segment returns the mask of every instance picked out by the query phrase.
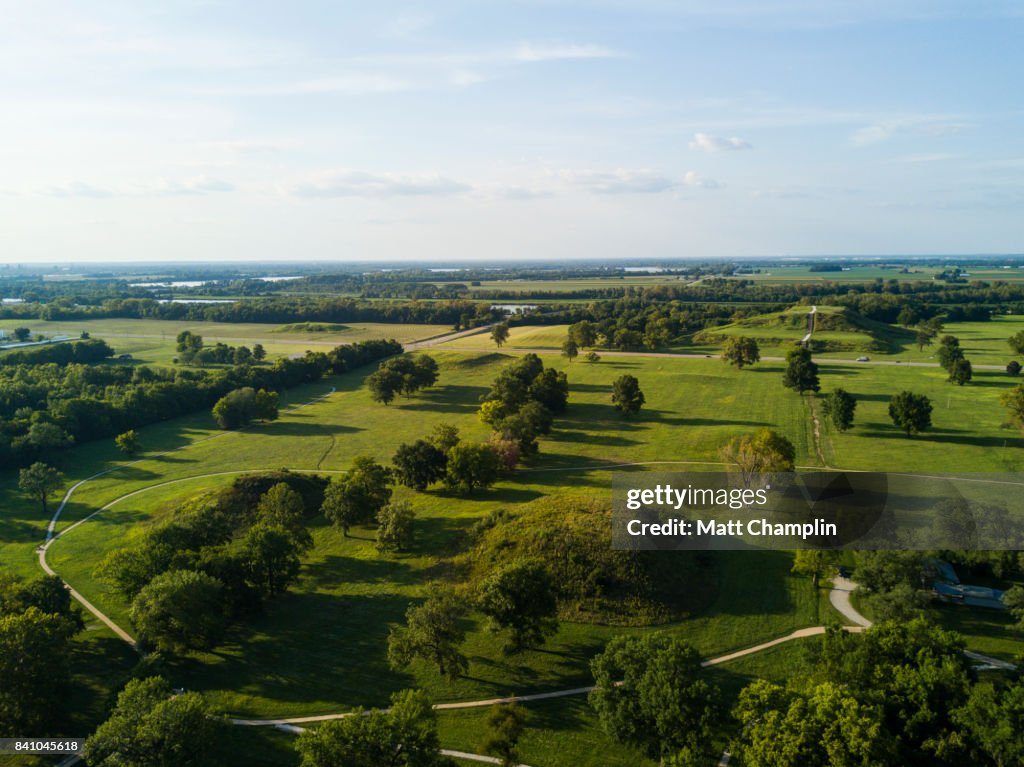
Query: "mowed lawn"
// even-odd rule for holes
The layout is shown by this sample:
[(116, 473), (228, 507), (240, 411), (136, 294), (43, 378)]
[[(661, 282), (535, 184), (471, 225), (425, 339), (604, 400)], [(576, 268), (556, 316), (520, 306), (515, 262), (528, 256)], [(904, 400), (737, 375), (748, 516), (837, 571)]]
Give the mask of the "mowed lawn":
[(451, 331), (451, 326), (378, 323), (344, 323), (341, 329), (320, 332), (286, 331), (282, 325), (265, 323), (184, 322), (176, 320), (139, 319), (120, 319), (112, 318), (77, 321), (4, 321), (3, 327), (9, 331), (15, 326), (23, 326), (48, 336), (67, 335), (77, 338), (84, 331), (93, 337), (106, 339), (118, 354), (129, 353), (140, 363), (170, 365), (176, 355), (175, 338), (184, 329), (203, 336), (207, 346), (219, 342), (235, 346), (262, 343), (270, 359), (303, 353), (307, 350), (326, 351), (334, 346), (371, 339), (392, 338), (403, 343), (433, 337)]
[[(532, 464), (492, 489), (465, 500), (440, 492), (397, 491), (418, 513), (418, 546), (406, 556), (379, 556), (368, 527), (347, 538), (320, 519), (313, 524), (316, 544), (293, 591), (271, 604), (265, 614), (240, 627), (214, 652), (172, 662), (167, 671), (175, 683), (207, 692), (216, 705), (235, 715), (264, 717), (321, 713), (385, 703), (390, 692), (412, 686), (424, 688), (437, 700), (462, 700), (588, 684), (588, 661), (620, 628), (568, 623), (544, 649), (508, 658), (477, 616), (468, 621), (470, 673), (451, 684), (423, 663), (395, 673), (385, 663), (388, 624), (402, 622), (406, 607), (423, 597), (427, 581), (448, 576), (445, 560), (465, 547), (464, 531), (483, 515), (552, 494), (608, 495), (612, 466), (633, 462), (694, 461), (693, 469), (713, 468), (721, 445), (733, 436), (770, 425), (794, 441), (800, 465), (817, 464), (808, 400), (781, 387), (782, 363), (762, 363), (740, 372), (715, 359), (606, 358), (595, 365), (568, 362), (551, 352), (544, 363), (569, 371), (570, 406)], [(341, 472), (361, 453), (387, 461), (399, 444), (426, 435), (437, 422), (455, 423), (467, 439), (485, 439), (488, 429), (475, 418), (480, 397), (512, 354), (435, 351), (442, 375), (436, 388), (386, 407), (372, 402), (362, 383), (370, 368), (290, 391), (285, 399), (299, 404), (336, 386), (337, 391), (322, 401), (239, 433), (218, 432), (206, 412), (139, 430), (149, 450), (183, 448), (165, 456), (149, 457), (82, 485), (67, 509), (63, 527), (129, 492), (144, 490), (101, 513), (51, 546), (50, 562), (66, 579), (119, 621), (126, 621), (125, 605), (94, 579), (93, 570), (107, 550), (132, 543), (145, 523), (174, 511), (185, 496), (229, 482), (240, 471), (285, 468)], [(997, 376), (963, 388), (949, 385), (937, 369), (822, 364), (823, 390), (841, 385), (859, 399), (855, 429), (843, 435), (824, 428), (822, 448), (830, 465), (848, 468), (915, 471), (1017, 470), (1018, 432), (1000, 427), (1005, 418), (997, 393), (1010, 383)], [(791, 576), (788, 553), (722, 554), (704, 582), (692, 586), (708, 594), (708, 607), (686, 620), (657, 629), (677, 632), (709, 657), (832, 619), (832, 613), (806, 579)], [(5, 473), (0, 490), (0, 562), (25, 575), (37, 573), (33, 549), (42, 537), (44, 516), (15, 491), (12, 473)], [(935, 401), (935, 431), (909, 440), (892, 426), (885, 411), (890, 393), (905, 388), (926, 393)], [(111, 443), (83, 445), (61, 457), (70, 483), (120, 462)], [(648, 405), (636, 418), (625, 418), (610, 406), (611, 380), (625, 372), (638, 376)], [(582, 754), (602, 749), (601, 738), (571, 746)], [(592, 721), (579, 714), (580, 731), (597, 737)], [(557, 739), (560, 723), (535, 737)]]

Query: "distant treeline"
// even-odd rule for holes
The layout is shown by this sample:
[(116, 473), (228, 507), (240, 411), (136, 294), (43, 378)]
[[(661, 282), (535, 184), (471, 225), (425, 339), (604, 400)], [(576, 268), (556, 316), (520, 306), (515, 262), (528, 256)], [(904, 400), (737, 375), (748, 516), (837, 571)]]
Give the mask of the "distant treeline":
[[(127, 430), (212, 407), (216, 401), (230, 391), (244, 387), (279, 391), (318, 380), (328, 374), (341, 373), (401, 352), (403, 346), (395, 341), (374, 340), (336, 347), (328, 352), (309, 352), (299, 359), (281, 359), (267, 366), (242, 365), (211, 371), (71, 363), (13, 364), (0, 366), (0, 466), (25, 465), (43, 456), (52, 461), (53, 452), (76, 443), (115, 436)], [(62, 345), (73, 350), (98, 348), (93, 340)]]
[(115, 352), (105, 341), (98, 339), (72, 342), (58, 342), (40, 346), (23, 348), (0, 352), (0, 366), (21, 365), (38, 365), (50, 363), (65, 365), (72, 363), (87, 364), (98, 362), (113, 356)]

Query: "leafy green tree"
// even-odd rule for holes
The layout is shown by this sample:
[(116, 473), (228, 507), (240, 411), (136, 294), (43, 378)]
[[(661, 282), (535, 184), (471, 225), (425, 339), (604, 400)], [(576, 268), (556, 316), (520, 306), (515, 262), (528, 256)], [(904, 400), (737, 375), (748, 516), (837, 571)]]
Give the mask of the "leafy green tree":
[(17, 438), (12, 442), (13, 446), (24, 445), (30, 446), (36, 454), (41, 454), (50, 451), (59, 450), (71, 446), (75, 439), (57, 424), (47, 420), (39, 419), (32, 422), (26, 434)]
[(930, 428), (932, 424), (931, 420), (932, 406), (929, 398), (925, 395), (915, 394), (909, 391), (904, 391), (891, 398), (888, 410), (890, 417), (894, 424), (905, 432), (909, 436), (917, 434)]
[(744, 478), (744, 484), (748, 484), (755, 474), (773, 474), (793, 471), (796, 453), (794, 445), (786, 438), (773, 430), (763, 428), (754, 434), (734, 437), (720, 450), (720, 456), (725, 463), (736, 466)]
[(194, 354), (198, 352), (203, 348), (204, 342), (202, 336), (193, 333), (190, 331), (186, 330), (179, 333), (176, 338), (176, 350), (180, 353)]
[(597, 342), (598, 335), (598, 331), (594, 324), (587, 320), (583, 320), (571, 325), (568, 330), (569, 336), (577, 345), (580, 348), (586, 348), (594, 346)]
[(919, 325), (916, 331), (915, 342), (920, 352), (921, 350), (922, 352), (925, 346), (930, 346), (934, 343), (934, 339), (936, 334), (932, 329), (924, 325)]
[(266, 357), (266, 353), (265, 349), (262, 344), (258, 343), (253, 345), (252, 351), (252, 355), (254, 359), (258, 362), (264, 360)]
[(816, 392), (820, 390), (820, 384), (817, 364), (812, 361), (811, 352), (807, 347), (799, 346), (787, 352), (786, 357), (787, 366), (783, 376), (783, 385), (801, 394), (805, 391), (812, 391)]
[[(529, 399), (545, 408), (552, 414), (561, 414), (566, 412), (569, 394), (569, 389), (566, 373), (549, 368), (541, 371), (532, 379), (527, 390)], [(524, 407), (531, 403), (524, 403)]]
[(414, 540), (415, 513), (408, 502), (402, 501), (392, 501), (377, 513), (378, 524), (376, 546), (380, 551), (406, 551), (412, 547)]
[(960, 346), (959, 339), (950, 335), (946, 335), (941, 338), (938, 353), (938, 358), (940, 365), (949, 372), (956, 361), (964, 358), (964, 352)]
[(347, 473), (332, 480), (326, 489), (322, 509), (325, 516), (335, 524), (341, 527), (346, 538), (351, 526), (368, 523), (375, 519), (380, 510), (391, 500), (392, 490), (389, 486), (391, 477), (387, 468), (381, 465), (372, 457), (363, 455), (355, 457)]
[(84, 622), (81, 615), (62, 579), (55, 575), (44, 575), (26, 583), (13, 576), (5, 577), (0, 574), (0, 615), (22, 612), (34, 606), (44, 613), (57, 615), (67, 620), (75, 633), (84, 629)]
[(1020, 631), (1024, 631), (1024, 586), (1016, 585), (1006, 591), (1001, 599), (1013, 617), (1018, 621), (1017, 628)]
[(515, 767), (519, 764), (518, 743), (525, 730), (528, 717), (527, 711), (522, 707), (514, 703), (496, 704), (490, 707), (486, 722), (487, 728), (481, 748), (483, 753), (499, 759), (502, 767)]
[(28, 495), (39, 501), (41, 505), (44, 518), (48, 514), (47, 501), (49, 496), (55, 491), (62, 487), (64, 482), (64, 476), (58, 469), (41, 462), (35, 462), (30, 467), (19, 470), (19, 488)]
[(397, 670), (406, 669), (413, 660), (418, 658), (435, 664), (442, 676), (453, 680), (468, 670), (468, 660), (459, 649), (466, 637), (462, 622), (466, 612), (466, 602), (449, 589), (435, 589), (422, 604), (409, 607), (406, 613), (406, 625), (392, 627), (388, 641), (388, 657), (390, 665)]
[(510, 332), (508, 323), (506, 322), (496, 324), (492, 327), (490, 335), (494, 343), (500, 348), (508, 340)]
[(428, 441), (444, 454), (460, 442), (459, 434), (458, 427), (448, 423), (441, 423), (434, 426)]
[(366, 378), (366, 384), (374, 401), (387, 405), (401, 392), (405, 381), (402, 374), (396, 369), (383, 366)]
[(961, 358), (954, 361), (949, 370), (948, 381), (961, 386), (971, 381), (972, 377), (972, 365), (967, 359)]
[(1016, 377), (1020, 374), (1022, 367), (1020, 363), (1014, 360), (1006, 364), (1006, 371), (1008, 375)]
[(59, 732), (66, 724), (66, 698), (70, 682), (69, 659), (72, 653), (70, 641), (78, 626), (63, 615), (46, 612), (33, 605), (23, 610), (0, 615), (0, 737), (22, 737), (29, 733)]
[(999, 690), (990, 682), (983, 682), (973, 686), (967, 703), (953, 714), (954, 722), (967, 731), (976, 745), (978, 751), (998, 767), (1007, 767), (1024, 764), (1024, 684), (1016, 681)]
[(693, 647), (679, 639), (662, 634), (647, 634), (636, 636), (616, 635), (590, 663), (596, 685), (588, 697), (605, 732), (620, 742), (639, 748), (651, 759), (665, 759), (685, 749), (694, 754), (704, 754), (707, 760), (711, 758), (710, 749), (721, 715), (718, 691), (702, 668), (700, 656)]
[(894, 739), (885, 728), (882, 707), (860, 701), (841, 686), (830, 682), (819, 683), (805, 694), (783, 688), (764, 680), (758, 680), (741, 691), (734, 713), (743, 728), (735, 751), (749, 767), (836, 767), (840, 765), (896, 765)]
[(232, 362), (237, 365), (249, 364), (253, 357), (253, 351), (248, 347), (243, 345), (236, 348), (235, 349), (232, 356)]
[(539, 560), (518, 560), (492, 571), (481, 583), (479, 589), (478, 604), (480, 611), (491, 619), (493, 630), (510, 630), (510, 638), (505, 647), (505, 652), (512, 653), (530, 647), (538, 646), (558, 631), (558, 610), (555, 585), (546, 567)]
[(222, 635), (226, 624), (223, 583), (207, 574), (190, 570), (170, 570), (157, 576), (141, 590), (132, 602), (129, 615), (143, 642), (164, 651), (181, 652), (196, 649), (207, 649), (215, 645)]
[(141, 452), (143, 448), (137, 433), (133, 428), (118, 435), (115, 439), (115, 444), (118, 449), (125, 454), (132, 457)]
[(832, 568), (836, 562), (838, 557), (835, 551), (815, 549), (804, 549), (795, 551), (794, 563), (792, 567), (792, 572), (799, 574), (811, 576), (814, 589), (818, 587), (820, 578)]
[(304, 529), (303, 520), (305, 512), (305, 508), (302, 496), (285, 482), (280, 482), (270, 487), (261, 497), (256, 508), (256, 519), (260, 522), (272, 525), (278, 525), (290, 530), (299, 529)]
[(83, 758), (90, 767), (202, 767), (212, 764), (210, 754), (223, 736), (223, 721), (213, 715), (203, 696), (193, 691), (174, 695), (169, 684), (161, 676), (130, 680), (118, 696), (117, 703), (109, 717), (85, 742)]
[(1024, 330), (1022, 330), (1013, 335), (1008, 339), (1008, 343), (1011, 349), (1018, 354), (1024, 354)]
[(472, 494), (477, 490), (487, 488), (497, 480), (499, 469), (498, 457), (488, 444), (462, 442), (450, 449), (447, 455), (445, 484), (451, 489), (461, 493)]
[(601, 358), (595, 351), (590, 351), (585, 354), (583, 358), (585, 362), (592, 364), (599, 362)]
[(519, 442), (499, 432), (495, 432), (490, 435), (487, 443), (498, 459), (499, 469), (502, 473), (508, 474), (515, 470), (520, 460), (522, 452)]
[(259, 595), (271, 597), (284, 592), (297, 576), (301, 567), (300, 555), (302, 548), (293, 533), (283, 525), (258, 522), (248, 529), (242, 540), (238, 555), (247, 580)]
[(237, 429), (248, 425), (255, 420), (276, 420), (278, 416), (278, 396), (276, 392), (261, 389), (258, 391), (251, 387), (243, 387), (229, 392), (214, 405), (212, 415), (221, 429)]
[(425, 693), (421, 691), (404, 690), (392, 696), (390, 709), (386, 711), (357, 712), (354, 716), (325, 722), (320, 726), (306, 730), (297, 738), (296, 747), (302, 757), (301, 767), (436, 767), (448, 767), (453, 763), (441, 754), (435, 714)]
[(579, 347), (571, 335), (563, 342), (561, 349), (562, 356), (568, 359), (571, 364), (579, 354)]
[(392, 459), (393, 475), (399, 484), (421, 491), (425, 490), (429, 485), (443, 478), (446, 468), (447, 460), (444, 452), (429, 441), (421, 439), (413, 443), (400, 445)]
[(647, 400), (640, 388), (638, 378), (625, 373), (613, 382), (612, 403), (619, 411), (628, 416), (638, 413)]
[(22, 343), (28, 341), (31, 336), (31, 332), (29, 328), (25, 327), (17, 327), (13, 329), (12, 334), (17, 342)]
[(839, 432), (844, 432), (852, 427), (857, 403), (855, 398), (842, 388), (837, 388), (822, 399), (822, 409), (824, 414)]
[(1010, 420), (1019, 427), (1024, 429), (1024, 385), (1018, 385), (1011, 389), (1003, 392), (1000, 396), (1000, 401), (1008, 410)]
[(759, 348), (755, 339), (742, 336), (732, 336), (725, 340), (721, 355), (722, 360), (741, 369), (745, 366), (753, 364), (760, 360)]

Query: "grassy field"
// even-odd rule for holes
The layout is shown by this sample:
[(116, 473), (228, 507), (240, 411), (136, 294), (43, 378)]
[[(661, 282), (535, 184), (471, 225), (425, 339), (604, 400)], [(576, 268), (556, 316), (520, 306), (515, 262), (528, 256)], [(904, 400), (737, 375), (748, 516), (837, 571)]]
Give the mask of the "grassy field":
[(48, 321), (4, 322), (3, 327), (9, 331), (16, 325), (27, 327), (33, 332), (50, 336), (69, 335), (76, 338), (84, 331), (96, 338), (104, 338), (119, 354), (130, 353), (139, 363), (169, 365), (177, 354), (175, 350), (175, 338), (180, 331), (189, 330), (202, 336), (208, 345), (220, 342), (235, 346), (262, 343), (271, 359), (314, 350), (325, 351), (337, 345), (372, 339), (391, 338), (404, 343), (440, 335), (451, 330), (450, 326), (373, 323), (347, 323), (339, 329), (325, 332), (309, 332), (295, 327), (258, 323), (181, 322), (164, 320), (102, 319), (79, 321)]
[[(997, 394), (1011, 382), (1004, 376), (980, 373), (974, 386), (951, 387), (940, 370), (822, 363), (823, 390), (841, 385), (859, 399), (855, 428), (842, 435), (825, 428), (816, 448), (809, 400), (781, 388), (782, 363), (762, 363), (739, 372), (716, 359), (606, 358), (596, 365), (569, 364), (553, 352), (544, 362), (568, 372), (572, 403), (532, 465), (487, 492), (464, 500), (441, 491), (397, 493), (411, 502), (419, 518), (416, 550), (401, 556), (379, 556), (369, 529), (357, 529), (349, 539), (319, 519), (312, 527), (316, 544), (295, 587), (212, 652), (170, 662), (167, 671), (177, 684), (204, 691), (223, 711), (246, 716), (304, 715), (384, 703), (391, 691), (415, 685), (439, 700), (461, 700), (582, 685), (590, 681), (586, 663), (619, 628), (567, 622), (544, 649), (506, 658), (476, 615), (469, 621), (469, 674), (450, 684), (421, 663), (400, 674), (387, 668), (384, 648), (388, 624), (401, 621), (407, 605), (423, 597), (425, 582), (445, 575), (445, 561), (465, 546), (464, 530), (487, 512), (555, 494), (608, 495), (612, 464), (651, 461), (693, 461), (710, 468), (722, 444), (736, 434), (770, 425), (794, 441), (799, 465), (816, 466), (820, 449), (829, 465), (859, 469), (919, 471), (1017, 471), (1021, 466), (1019, 432), (1002, 428), (1005, 415)], [(124, 604), (93, 577), (94, 567), (107, 550), (132, 543), (144, 524), (172, 512), (185, 496), (227, 483), (239, 472), (261, 469), (343, 470), (356, 455), (367, 453), (387, 461), (398, 444), (424, 436), (436, 422), (454, 422), (468, 439), (483, 439), (487, 430), (476, 418), (479, 397), (511, 355), (437, 350), (442, 375), (438, 387), (387, 407), (372, 403), (362, 383), (370, 368), (287, 392), (286, 400), (297, 404), (336, 386), (337, 392), (313, 406), (282, 414), (281, 420), (239, 432), (218, 432), (206, 412), (139, 430), (149, 455), (128, 466), (107, 442), (79, 446), (60, 457), (69, 483), (115, 465), (119, 468), (82, 486), (66, 509), (60, 529), (129, 492), (146, 490), (119, 502), (51, 546), (49, 561), (62, 576), (127, 628)], [(681, 635), (708, 657), (836, 618), (824, 595), (789, 573), (789, 553), (723, 553), (701, 587), (710, 594), (707, 608), (686, 620), (659, 628)], [(607, 764), (639, 764), (635, 755), (608, 744), (582, 700), (557, 709), (553, 704), (538, 707), (523, 756), (542, 764), (589, 764), (594, 754), (607, 755)], [(34, 550), (45, 529), (45, 516), (16, 492), (12, 472), (0, 473), (0, 564), (29, 577), (37, 573)], [(75, 671), (93, 683), (83, 694), (83, 721), (102, 708), (105, 691), (131, 667), (133, 655), (92, 622)], [(906, 388), (928, 394), (936, 404), (934, 431), (909, 440), (890, 423), (884, 409), (891, 393)], [(738, 691), (744, 673), (785, 676), (799, 661), (782, 649), (730, 664), (722, 679)], [(610, 381), (625, 372), (638, 376), (649, 404), (637, 418), (625, 419), (610, 406)], [(475, 748), (480, 712), (445, 714), (442, 723), (447, 747)], [(267, 748), (266, 764), (287, 764), (286, 749), (277, 735), (253, 733), (242, 750)], [(1019, 641), (964, 629), (976, 648), (1011, 653)], [(559, 328), (518, 328), (559, 334)], [(182, 448), (162, 457), (153, 453)]]

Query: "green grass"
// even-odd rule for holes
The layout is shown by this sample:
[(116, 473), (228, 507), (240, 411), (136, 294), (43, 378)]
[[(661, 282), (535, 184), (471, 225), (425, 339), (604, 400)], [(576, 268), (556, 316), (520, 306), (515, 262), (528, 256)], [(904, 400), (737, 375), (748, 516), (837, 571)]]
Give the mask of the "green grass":
[(439, 335), (451, 330), (450, 326), (376, 323), (350, 323), (325, 332), (310, 332), (301, 327), (261, 323), (187, 322), (150, 319), (113, 319), (96, 320), (4, 322), (5, 326), (22, 325), (34, 332), (50, 336), (65, 335), (76, 337), (85, 330), (93, 337), (107, 340), (118, 354), (129, 353), (141, 364), (170, 365), (176, 355), (175, 338), (180, 331), (189, 330), (202, 336), (209, 346), (219, 341), (234, 346), (262, 343), (270, 359), (303, 353), (308, 349), (325, 351), (335, 346), (369, 339), (392, 338), (403, 343)]

